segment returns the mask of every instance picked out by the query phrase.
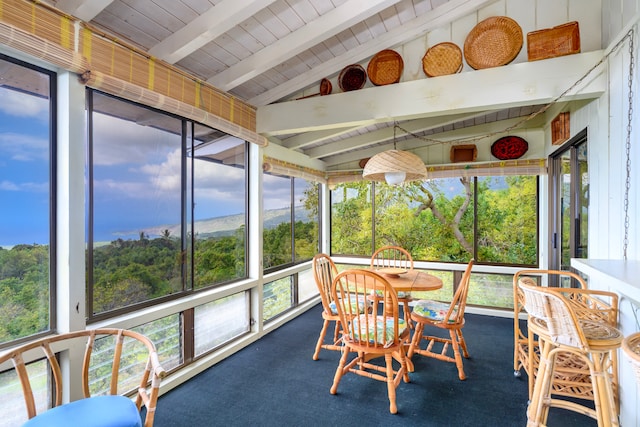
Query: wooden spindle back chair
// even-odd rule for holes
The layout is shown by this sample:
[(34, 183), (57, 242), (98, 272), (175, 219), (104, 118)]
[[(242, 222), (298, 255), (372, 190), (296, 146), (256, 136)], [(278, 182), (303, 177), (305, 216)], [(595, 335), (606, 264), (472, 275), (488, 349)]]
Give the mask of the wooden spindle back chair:
[[(323, 324), (315, 349), (313, 356), (313, 360), (318, 360), (321, 349), (333, 350), (338, 351), (342, 348), (339, 342), (341, 325), (336, 305), (331, 294), (331, 288), (334, 278), (338, 273), (336, 266), (328, 254), (320, 253), (315, 255), (312, 261), (312, 265), (315, 282), (318, 288), (323, 309), (322, 315), (323, 319)], [(324, 342), (326, 334), (331, 322), (334, 322), (334, 329), (333, 340), (331, 344)]]
[[(399, 246), (387, 245), (376, 250), (371, 257), (370, 262), (370, 267), (375, 270), (382, 269), (399, 269), (408, 271), (414, 269), (414, 261), (409, 251)], [(403, 314), (406, 321), (410, 328), (413, 328), (410, 318), (410, 308), (409, 303), (413, 300), (410, 292), (398, 292), (398, 298), (403, 307)], [(378, 293), (375, 301), (380, 302)]]
[[(343, 326), (343, 335), (342, 340), (344, 347), (331, 390), (331, 394), (336, 394), (341, 379), (346, 373), (351, 373), (380, 381), (386, 382), (391, 414), (397, 413), (396, 389), (402, 379), (409, 382), (405, 348), (410, 336), (410, 329), (399, 313), (398, 298), (396, 292), (384, 277), (368, 270), (347, 270), (335, 276), (331, 290), (334, 301), (336, 301), (341, 322)], [(370, 295), (381, 290), (380, 304), (374, 304), (371, 312), (367, 307), (371, 305)], [(373, 363), (373, 359), (384, 357), (384, 365)], [(356, 355), (348, 362), (350, 354)]]
[[(464, 272), (451, 302), (447, 303), (429, 300), (421, 300), (416, 302), (411, 313), (411, 318), (416, 324), (414, 333), (408, 353), (410, 359), (416, 354), (449, 362), (455, 363), (458, 371), (459, 380), (465, 380), (466, 376), (464, 372), (462, 356), (468, 359), (469, 355), (462, 331), (465, 323), (465, 311), (470, 282), (472, 268), (475, 260), (471, 258)], [(432, 335), (424, 332), (426, 326), (431, 326), (449, 331), (449, 338)], [(441, 344), (440, 352), (434, 350), (435, 343)], [(422, 349), (421, 344), (423, 340), (428, 344)]]

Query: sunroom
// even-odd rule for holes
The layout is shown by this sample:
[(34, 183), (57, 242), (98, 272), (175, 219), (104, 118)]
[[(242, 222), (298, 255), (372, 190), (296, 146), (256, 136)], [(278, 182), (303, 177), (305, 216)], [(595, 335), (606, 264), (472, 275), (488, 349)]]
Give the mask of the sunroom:
[[(152, 338), (168, 373), (160, 388), (163, 394), (320, 304), (310, 264), (315, 253), (329, 253), (342, 269), (367, 266), (374, 249), (391, 243), (411, 250), (417, 268), (441, 278), (445, 286), (428, 297), (448, 302), (469, 259), (475, 258), (468, 312), (513, 318), (513, 275), (521, 269), (572, 269), (586, 276), (590, 287), (620, 294), (619, 328), (625, 336), (637, 332), (638, 276), (638, 158), (633, 141), (637, 139), (637, 27), (640, 7), (636, 2), (610, 1), (485, 0), (336, 2), (308, 1), (219, 2), (185, 1), (160, 3), (0, 0), (1, 197), (3, 209), (0, 248), (0, 351), (54, 333), (108, 327), (135, 329)], [(522, 43), (503, 64), (473, 67), (468, 35), (491, 17), (509, 17), (520, 29)], [(375, 154), (396, 149), (417, 155), (426, 164), (426, 178), (394, 185), (363, 178), (363, 167)], [(577, 22), (570, 54), (529, 61), (527, 33)], [(623, 425), (637, 425), (639, 396), (630, 366), (619, 351), (620, 420)], [(460, 65), (454, 72), (429, 77), (426, 51), (433, 46), (459, 46)], [(375, 85), (372, 60), (393, 51), (396, 80)], [(258, 41), (259, 27), (272, 29), (249, 54), (246, 33)], [(280, 34), (264, 23), (278, 15)], [(498, 151), (507, 144), (519, 154), (509, 157)], [(82, 393), (71, 389), (72, 400)]]

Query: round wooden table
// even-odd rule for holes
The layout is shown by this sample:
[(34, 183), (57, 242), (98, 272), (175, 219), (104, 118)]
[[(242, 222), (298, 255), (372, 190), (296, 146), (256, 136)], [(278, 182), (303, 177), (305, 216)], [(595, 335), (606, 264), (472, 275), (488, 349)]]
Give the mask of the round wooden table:
[(370, 269), (368, 270), (379, 274), (398, 292), (420, 292), (437, 290), (443, 288), (443, 283), (441, 279), (437, 277), (420, 270), (409, 270), (402, 274), (395, 274), (387, 273), (387, 271), (394, 271), (389, 269)]

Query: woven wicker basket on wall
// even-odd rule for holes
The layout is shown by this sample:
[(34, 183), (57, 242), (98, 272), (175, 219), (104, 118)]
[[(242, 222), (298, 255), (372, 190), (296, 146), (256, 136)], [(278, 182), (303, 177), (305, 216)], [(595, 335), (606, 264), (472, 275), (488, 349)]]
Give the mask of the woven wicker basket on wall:
[(391, 84), (399, 82), (403, 71), (404, 64), (401, 56), (396, 52), (388, 48), (377, 53), (370, 61), (367, 68), (367, 74), (370, 80), (373, 84), (378, 86)]
[(429, 77), (433, 77), (452, 74), (460, 72), (462, 69), (462, 51), (455, 43), (449, 42), (443, 42), (433, 46), (427, 50), (422, 60), (423, 68), (424, 73)]
[(527, 46), (528, 60), (532, 61), (579, 53), (580, 53), (580, 41), (579, 24), (575, 20), (552, 28), (545, 29), (529, 32), (527, 35)]
[(475, 69), (482, 69), (495, 67), (505, 65), (511, 62), (517, 56), (521, 49), (523, 44), (523, 35), (521, 27), (513, 19), (503, 16), (494, 16), (486, 19), (477, 24), (470, 32), (467, 37), (464, 44), (464, 55), (465, 59), (470, 66)]
[(344, 92), (350, 91), (357, 90), (361, 89), (365, 85), (367, 78), (367, 74), (363, 67), (358, 64), (352, 64), (345, 67), (341, 72), (338, 78), (339, 88)]

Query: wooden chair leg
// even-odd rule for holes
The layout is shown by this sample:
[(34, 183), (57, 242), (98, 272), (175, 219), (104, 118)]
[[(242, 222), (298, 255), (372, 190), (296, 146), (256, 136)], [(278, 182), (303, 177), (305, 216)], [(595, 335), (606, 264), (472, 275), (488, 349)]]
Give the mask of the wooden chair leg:
[(341, 326), (340, 321), (336, 321), (335, 323), (334, 334), (334, 343), (338, 343), (338, 342), (340, 338), (340, 334)]
[(529, 400), (532, 400), (533, 391), (536, 374), (535, 360), (534, 360), (536, 356), (535, 351), (535, 345), (542, 345), (538, 344), (534, 341), (534, 333), (528, 330), (527, 343), (527, 351), (528, 355), (527, 362), (528, 386), (528, 390)]
[(408, 300), (404, 300), (403, 303), (403, 312), (405, 321), (410, 329), (414, 329), (414, 326), (412, 320), (411, 322), (410, 313), (410, 308)]
[(608, 356), (608, 353), (596, 353), (592, 353), (593, 367), (591, 374), (592, 384), (594, 395), (594, 402), (597, 417), (598, 427), (618, 427), (619, 424), (611, 379), (606, 369)]
[(418, 349), (423, 336), (424, 324), (417, 322), (415, 326), (414, 334), (411, 341), (407, 355), (408, 358), (411, 359), (415, 353), (415, 350)]
[(457, 338), (457, 331), (452, 329), (449, 330), (451, 340), (452, 350), (454, 354), (455, 363), (457, 368), (460, 380), (465, 380), (466, 378), (463, 367), (463, 363), (459, 344)]
[(386, 379), (388, 391), (388, 396), (390, 404), (390, 413), (395, 414), (397, 413), (396, 394), (396, 385), (394, 380), (393, 359), (392, 354), (385, 354), (386, 372)]
[(462, 350), (462, 353), (465, 358), (469, 358), (469, 355), (464, 337), (461, 329), (457, 329), (456, 332), (458, 340), (458, 342)]
[(344, 375), (347, 359), (349, 355), (348, 347), (345, 347), (342, 353), (337, 370), (336, 371), (331, 389), (330, 388), (330, 393), (335, 395), (337, 392), (338, 386), (343, 375)]
[(322, 347), (325, 337), (330, 321), (325, 319), (323, 323), (323, 326), (321, 330), (319, 338), (316, 345), (315, 351), (313, 356), (313, 360), (318, 360), (320, 351)]
[(548, 411), (548, 407), (545, 411), (545, 403), (550, 399), (550, 395), (552, 383), (553, 369), (553, 365), (555, 357), (555, 353), (551, 353), (551, 344), (544, 342), (540, 357), (540, 361), (531, 399), (527, 411), (527, 427), (537, 427), (544, 425)]

